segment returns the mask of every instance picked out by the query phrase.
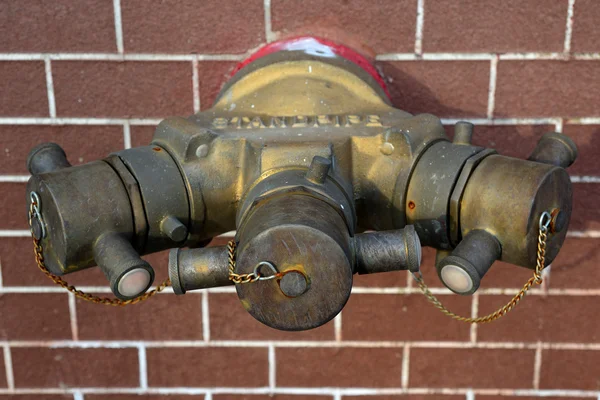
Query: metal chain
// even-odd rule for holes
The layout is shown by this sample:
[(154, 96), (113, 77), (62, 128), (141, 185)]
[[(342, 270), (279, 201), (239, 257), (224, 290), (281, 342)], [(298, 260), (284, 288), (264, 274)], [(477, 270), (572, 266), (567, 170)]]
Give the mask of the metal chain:
[(413, 273), (414, 278), (418, 284), (421, 290), (430, 302), (444, 314), (454, 319), (468, 323), (489, 323), (502, 317), (512, 310), (520, 301), (534, 284), (538, 285), (542, 283), (542, 270), (544, 269), (547, 237), (548, 228), (551, 220), (551, 215), (547, 212), (543, 212), (540, 218), (537, 252), (537, 262), (533, 275), (525, 284), (522, 288), (507, 304), (495, 311), (487, 315), (476, 318), (469, 318), (458, 315), (449, 310), (433, 295), (424, 281), (421, 272)]
[[(253, 273), (239, 274), (235, 273), (236, 259), (236, 244), (234, 240), (229, 241), (227, 246), (228, 250), (228, 258), (229, 280), (233, 281), (236, 284), (243, 284), (255, 282), (261, 280), (268, 280), (281, 278), (283, 274), (278, 272), (274, 265), (266, 261), (259, 262), (255, 267)], [(273, 273), (273, 275), (262, 275), (259, 270), (263, 266), (267, 266)]]
[(49, 278), (56, 284), (64, 288), (75, 295), (76, 297), (93, 303), (114, 306), (123, 306), (135, 304), (142, 302), (162, 291), (171, 284), (170, 279), (167, 279), (159, 285), (155, 289), (145, 293), (133, 299), (125, 300), (114, 298), (99, 297), (82, 291), (77, 289), (58, 276), (50, 272), (45, 265), (43, 254), (43, 248), (41, 244), (41, 239), (44, 235), (37, 239), (33, 231), (33, 219), (38, 217), (38, 221), (42, 227), (45, 227), (40, 211), (39, 204), (39, 197), (32, 194), (32, 200), (30, 204), (29, 221), (30, 228), (32, 235), (34, 247), (34, 254), (38, 268)]

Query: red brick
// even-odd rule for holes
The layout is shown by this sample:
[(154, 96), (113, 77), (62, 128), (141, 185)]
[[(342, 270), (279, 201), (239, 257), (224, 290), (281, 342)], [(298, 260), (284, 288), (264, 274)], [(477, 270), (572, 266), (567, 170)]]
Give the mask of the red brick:
[(91, 0), (87, 0), (74, 2), (69, 0), (56, 0), (49, 4), (42, 0), (24, 0), (17, 2), (1, 2), (0, 8), (0, 52), (112, 52), (116, 50), (114, 19), (112, 3), (107, 1), (102, 2)]
[(600, 145), (600, 125), (584, 125), (566, 124), (563, 129), (564, 133), (570, 136), (576, 144), (578, 148), (578, 158), (574, 164), (568, 169), (569, 173), (573, 175), (597, 175), (600, 170), (600, 157), (597, 156)]
[(15, 383), (16, 388), (62, 388), (66, 386), (79, 387), (135, 387), (139, 385), (138, 349), (94, 348), (83, 349), (67, 348), (51, 348), (32, 347), (28, 348), (11, 348)]
[(573, 210), (570, 223), (569, 230), (596, 230), (600, 229), (600, 207), (599, 209), (597, 199), (600, 198), (600, 184), (594, 183), (575, 183), (573, 186)]
[(0, 400), (72, 400), (74, 396), (70, 395), (58, 395), (36, 394), (27, 394), (23, 395), (0, 395)]
[[(414, 52), (416, 13), (416, 1), (407, 0), (380, 2), (373, 4), (368, 4), (355, 1), (350, 2), (341, 0), (337, 0), (324, 2), (316, 0), (297, 2), (291, 2), (283, 0), (273, 0), (271, 4), (272, 20), (272, 28), (284, 36), (288, 34), (321, 36), (347, 44), (354, 41), (362, 42), (364, 46), (377, 53), (404, 52)], [(383, 25), (387, 29), (377, 29)]]
[[(447, 316), (443, 315), (438, 309), (432, 306), (421, 293), (408, 295), (358, 294), (353, 294), (343, 311), (343, 320), (342, 327), (344, 340), (413, 341), (427, 340), (448, 341), (469, 341), (469, 324), (450, 323)], [(470, 316), (471, 310), (471, 298), (453, 295), (442, 295), (438, 297), (445, 305), (458, 314)]]
[(1, 352), (0, 357), (0, 388), (7, 388), (6, 373), (5, 369), (4, 352)]
[(14, 61), (0, 61), (0, 94), (0, 116), (48, 116), (49, 113), (47, 95), (47, 91), (44, 62), (38, 61), (32, 62)]
[(3, 285), (6, 286), (15, 286), (30, 285), (34, 286), (51, 284), (50, 280), (43, 275), (36, 266), (33, 251), (32, 239), (29, 237), (20, 237), (14, 238), (2, 237), (0, 240), (0, 263)]
[(432, 113), (439, 117), (485, 117), (487, 110), (490, 65), (488, 61), (401, 61), (397, 62), (383, 62), (377, 63), (381, 66), (390, 90), (394, 106), (413, 114), (424, 113)]
[[(505, 400), (509, 399), (520, 400), (540, 400), (540, 396), (517, 396), (519, 397), (511, 396), (505, 396), (485, 395), (477, 394), (476, 399), (479, 400)], [(544, 396), (543, 396), (542, 398), (545, 400), (573, 400), (573, 398), (571, 397)]]
[(407, 279), (407, 271), (393, 271), (391, 272), (363, 275), (355, 274), (353, 277), (353, 287), (392, 287), (396, 288), (401, 287), (406, 287)]
[(562, 248), (557, 257), (552, 264), (551, 271), (550, 288), (569, 288), (600, 289), (600, 268), (598, 268), (598, 261), (600, 258), (600, 239), (578, 238), (567, 238)]
[(571, 389), (592, 390), (596, 391), (600, 390), (600, 371), (598, 362), (600, 355), (599, 351), (579, 350), (544, 350), (542, 353), (542, 364), (540, 376), (540, 389), (563, 389), (567, 388)]
[[(464, 400), (466, 396), (460, 395), (443, 395), (438, 394), (434, 395), (392, 395), (358, 396), (343, 396), (342, 400), (439, 400)], [(477, 395), (477, 399), (479, 399), (479, 395)], [(521, 397), (518, 398), (521, 400)]]
[(467, 0), (458, 2), (425, 2), (425, 20), (423, 36), (423, 51), (428, 52), (466, 52), (470, 53), (483, 52), (562, 52), (564, 45), (565, 24), (567, 13), (567, 0), (548, 2), (541, 0), (523, 2), (519, 0), (505, 0), (500, 3), (494, 0)]
[(210, 312), (210, 321), (211, 339), (216, 340), (335, 340), (333, 320), (318, 328), (306, 331), (298, 332), (289, 332), (277, 330), (262, 324), (251, 316), (242, 306), (236, 293), (222, 293), (220, 294), (212, 293), (209, 296)]
[(0, 158), (0, 173), (9, 174), (22, 174), (27, 173), (26, 162), (27, 156), (32, 147), (44, 142), (55, 142), (62, 146), (66, 153), (68, 159), (73, 165), (85, 163), (95, 160), (105, 158), (110, 153), (123, 149), (123, 128), (119, 126), (95, 126), (73, 125), (60, 126), (18, 125), (1, 125), (0, 130)]
[(225, 394), (221, 395), (212, 395), (213, 400), (333, 400), (333, 396), (305, 395), (236, 395)]
[(68, 305), (68, 299), (66, 294), (20, 294), (11, 293), (0, 296), (0, 314), (2, 318), (0, 322), (0, 339), (7, 340), (49, 340), (68, 339), (72, 338), (70, 323), (70, 317)]
[[(543, 134), (555, 131), (555, 125), (476, 125), (474, 131), (472, 145), (495, 149), (502, 155), (524, 159), (528, 158), (530, 154)], [(453, 138), (453, 133), (454, 127), (446, 124), (445, 128), (450, 138)]]
[(147, 146), (151, 143), (156, 127), (152, 125), (136, 125), (130, 127), (131, 141), (131, 146), (134, 147)]
[[(498, 63), (496, 92), (495, 97), (495, 117), (549, 117), (562, 116), (566, 117), (597, 116), (599, 112), (596, 106), (600, 101), (600, 63), (595, 61), (554, 61), (537, 60), (533, 61), (502, 61)], [(461, 94), (468, 93), (468, 90), (463, 90)]]
[(142, 53), (241, 53), (265, 41), (264, 14), (263, 2), (259, 0), (242, 0), (208, 1), (180, 0), (174, 3), (157, 0), (133, 0), (122, 3), (124, 46), (126, 51)]
[(60, 61), (53, 63), (54, 84), (57, 112), (58, 116), (89, 117), (164, 117), (172, 115), (187, 115), (193, 113), (192, 100), (192, 62), (110, 62), (88, 61)]
[[(85, 340), (202, 340), (203, 335), (202, 328), (201, 297), (196, 295), (178, 296), (172, 294), (155, 295), (154, 297), (142, 303), (125, 307), (107, 307), (77, 299), (77, 310), (80, 339)], [(181, 320), (185, 314), (185, 323)]]
[(85, 397), (86, 400), (205, 400), (205, 395), (166, 395), (153, 395), (145, 394), (147, 395), (123, 394), (113, 394), (109, 395), (105, 394), (99, 395), (86, 394)]
[(403, 350), (399, 348), (276, 348), (277, 371), (276, 382), (281, 387), (399, 387), (401, 382), (402, 356)]
[[(492, 266), (488, 272), (481, 281), (480, 289), (495, 288), (521, 288), (532, 275), (533, 271), (526, 268), (500, 261), (496, 261)], [(531, 290), (539, 290), (535, 288)]]
[(575, 52), (596, 52), (600, 51), (600, 33), (597, 28), (597, 23), (600, 18), (600, 10), (596, 0), (577, 0), (574, 5), (574, 21), (573, 26), (571, 50)]
[(27, 223), (28, 212), (26, 200), (26, 185), (23, 183), (0, 183), (0, 229), (28, 229), (28, 221)]
[(409, 387), (450, 388), (532, 388), (534, 361), (534, 351), (522, 349), (483, 349), (433, 348), (410, 348), (410, 364)]
[[(268, 352), (266, 348), (207, 347), (203, 348), (147, 348), (149, 386), (170, 387), (190, 386), (195, 387), (262, 387), (268, 385)], [(169, 371), (168, 375), (165, 371)]]
[(198, 63), (199, 84), (201, 108), (202, 110), (206, 110), (212, 107), (214, 100), (224, 84), (229, 80), (232, 71), (237, 64), (236, 62), (218, 61), (202, 61)]
[[(478, 329), (478, 340), (487, 341), (535, 342), (539, 340), (546, 342), (576, 342), (581, 343), (600, 342), (600, 332), (595, 329), (581, 329), (580, 320), (594, 320), (600, 311), (600, 304), (594, 296), (552, 296), (531, 295), (525, 297), (511, 312), (500, 320), (489, 324), (481, 324)], [(479, 316), (485, 315), (494, 311), (509, 301), (512, 296), (490, 295), (481, 295), (479, 299)]]

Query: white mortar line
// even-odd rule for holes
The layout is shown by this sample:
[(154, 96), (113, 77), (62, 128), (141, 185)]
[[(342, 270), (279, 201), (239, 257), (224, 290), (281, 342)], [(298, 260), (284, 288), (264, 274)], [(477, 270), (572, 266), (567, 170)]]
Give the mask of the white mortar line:
[(556, 133), (557, 132), (562, 133), (563, 131), (564, 122), (564, 118), (560, 118), (556, 121), (555, 126)]
[(2, 260), (0, 256), (0, 290), (3, 286), (3, 282), (2, 271)]
[(115, 31), (116, 44), (118, 53), (124, 53), (124, 44), (123, 37), (122, 20), (121, 7), (120, 0), (113, 0), (114, 17)]
[(129, 122), (132, 125), (158, 125), (162, 120), (161, 118), (140, 118), (136, 119), (116, 118), (50, 118), (7, 117), (3, 118), (0, 118), (0, 125), (122, 125)]
[(416, 55), (413, 53), (387, 53), (385, 54), (380, 54), (375, 56), (375, 60), (378, 61), (414, 61), (418, 59)]
[[(162, 120), (162, 118), (135, 118), (131, 119), (123, 118), (76, 118), (16, 117), (0, 117), (0, 125), (123, 125), (127, 123), (131, 125), (158, 125)], [(452, 125), (458, 121), (462, 121), (467, 120), (475, 125), (556, 125), (561, 123), (562, 117), (522, 118), (442, 118), (440, 119), (443, 124)], [(600, 117), (584, 117), (580, 118), (569, 118), (565, 122), (570, 125), (600, 125)]]
[(13, 391), (15, 389), (13, 367), (11, 351), (10, 346), (6, 343), (3, 347), (3, 354), (4, 362), (6, 377), (7, 387), (9, 391)]
[(551, 275), (552, 267), (551, 269), (552, 264), (549, 264), (547, 267), (542, 270), (541, 279), (542, 277), (542, 282), (541, 289), (545, 297), (549, 293), (551, 281)]
[(340, 311), (340, 312), (334, 319), (334, 333), (336, 342), (341, 342), (343, 337), (342, 328), (343, 321), (342, 320), (342, 312), (344, 311)]
[(29, 175), (3, 175), (1, 176), (0, 177), (0, 183), (24, 183), (28, 181), (30, 177)]
[(404, 389), (408, 388), (409, 382), (410, 355), (410, 346), (407, 342), (403, 348), (402, 358), (401, 381), (401, 387)]
[(124, 148), (127, 149), (131, 148), (131, 131), (129, 122), (125, 122), (123, 125), (123, 134)]
[(0, 237), (31, 237), (31, 232), (28, 230), (0, 230)]
[(465, 399), (468, 400), (475, 400), (475, 394), (473, 390), (471, 389), (470, 389), (466, 392), (465, 397)]
[(72, 337), (75, 341), (79, 340), (78, 325), (77, 313), (76, 306), (76, 299), (73, 293), (68, 292), (68, 302), (70, 318), (70, 323), (71, 327)]
[(564, 45), (564, 52), (568, 54), (571, 50), (572, 33), (573, 29), (573, 24), (574, 6), (575, 0), (569, 0), (568, 3), (567, 15), (565, 32)]
[[(0, 61), (41, 61), (48, 59), (55, 61), (191, 61), (195, 59), (202, 61), (242, 61), (246, 54), (187, 54), (145, 53), (127, 53), (123, 54), (117, 53), (0, 53)], [(424, 53), (418, 56), (414, 53), (383, 53), (376, 56), (376, 60), (385, 61), (415, 61), (419, 60), (444, 61), (467, 61), (490, 60), (497, 55), (493, 53), (433, 53)], [(563, 60), (567, 59), (565, 52), (555, 53), (510, 53), (498, 54), (499, 60)], [(600, 53), (570, 53), (569, 59), (585, 61), (600, 60)]]
[(264, 13), (265, 35), (265, 39), (267, 42), (271, 42), (275, 39), (274, 36), (275, 36), (272, 30), (271, 4), (271, 0), (264, 0)]
[(341, 391), (340, 392), (339, 390), (335, 392), (333, 396), (333, 400), (342, 400), (342, 396)]
[(494, 56), (490, 62), (489, 87), (488, 95), (487, 118), (493, 118), (495, 105), (495, 97), (497, 80), (497, 76), (498, 56)]
[(448, 53), (424, 53), (421, 58), (422, 60), (429, 61), (485, 61), (493, 59), (496, 55), (492, 53), (468, 53), (464, 54)]
[(565, 53), (507, 53), (503, 54), (499, 54), (500, 60), (565, 60), (566, 58)]
[(73, 392), (73, 400), (84, 400), (84, 395), (80, 391), (77, 391)]
[(410, 291), (413, 286), (414, 282), (414, 278), (412, 274), (408, 271), (407, 270), (406, 279), (406, 289)]
[(192, 73), (193, 107), (194, 113), (200, 112), (201, 106), (200, 91), (199, 80), (198, 63), (198, 59), (194, 58), (192, 61)]
[(269, 387), (273, 392), (276, 387), (276, 357), (275, 348), (273, 344), (269, 344), (268, 349), (268, 360), (269, 364), (268, 375)]
[[(545, 292), (537, 287), (529, 291), (527, 295), (538, 296), (570, 296), (577, 297), (600, 296), (600, 288), (596, 289), (585, 289), (573, 288), (561, 289), (557, 288), (553, 289), (549, 289)], [(419, 288), (378, 287), (354, 287), (351, 292), (355, 295), (369, 294), (384, 295), (397, 295), (422, 294)], [(17, 293), (66, 293), (64, 288), (57, 286), (4, 286), (0, 288), (0, 294)], [(476, 293), (479, 295), (514, 295), (520, 288), (511, 288), (494, 287), (481, 289)], [(230, 287), (215, 288), (188, 292), (187, 295), (198, 296), (202, 296), (204, 292), (221, 294), (224, 293), (235, 293), (235, 287), (229, 286)], [(80, 289), (84, 291), (103, 293), (111, 293), (110, 287), (105, 286), (81, 286)], [(434, 295), (449, 296), (455, 295), (446, 288), (438, 288), (434, 287), (429, 289)], [(173, 288), (168, 288), (157, 294), (162, 296), (167, 295), (173, 295)]]
[(567, 237), (582, 238), (600, 238), (600, 231), (595, 230), (592, 230), (588, 231), (570, 231), (567, 233)]
[(415, 34), (415, 46), (414, 51), (416, 55), (422, 55), (423, 51), (422, 50), (422, 45), (424, 26), (424, 4), (425, 0), (418, 0), (417, 5), (416, 25)]
[(47, 98), (50, 118), (56, 118), (56, 107), (53, 82), (51, 62), (49, 58), (44, 59), (45, 70), (47, 93)]
[(212, 400), (212, 394), (211, 392), (207, 392), (205, 395), (205, 400)]
[(595, 125), (600, 124), (600, 117), (581, 117), (579, 118), (567, 118), (565, 122), (570, 125)]
[(574, 183), (600, 183), (600, 177), (596, 176), (572, 176), (571, 178), (571, 182)]
[[(479, 293), (475, 292), (472, 297), (471, 312), (471, 318), (476, 318), (478, 317), (479, 297)], [(470, 339), (471, 343), (476, 343), (477, 341), (478, 324), (474, 323), (472, 323), (470, 327)]]
[(147, 389), (148, 387), (147, 361), (146, 352), (146, 347), (143, 345), (139, 345), (138, 348), (139, 375), (140, 381), (139, 386), (143, 389)]
[(210, 341), (210, 325), (209, 302), (209, 291), (202, 291), (202, 302), (201, 306), (202, 318), (203, 339), (206, 343)]
[(539, 389), (540, 379), (540, 375), (542, 363), (542, 343), (538, 341), (535, 353), (534, 365), (533, 380), (533, 388), (535, 389)]
[[(600, 296), (600, 289), (580, 289), (576, 288), (566, 289), (549, 289), (545, 292), (538, 288), (529, 291), (527, 295), (536, 296), (577, 296), (581, 297), (592, 296)], [(356, 295), (366, 294), (389, 295), (421, 294), (420, 288), (414, 288), (408, 289), (404, 288), (392, 287), (375, 288), (369, 287), (354, 287), (352, 293)], [(64, 288), (57, 286), (4, 286), (0, 288), (0, 294), (17, 293), (66, 293)], [(499, 288), (485, 288), (478, 291), (478, 295), (514, 295), (520, 288)], [(235, 293), (235, 287), (228, 287), (200, 290), (188, 292), (188, 295), (202, 296), (204, 292), (213, 293)], [(110, 287), (105, 286), (81, 286), (80, 289), (84, 291), (103, 293), (111, 293)], [(453, 296), (454, 294), (445, 288), (429, 288), (433, 294), (444, 296)], [(158, 294), (162, 296), (167, 295), (173, 295), (173, 288), (167, 288)]]
[[(497, 388), (487, 389), (447, 388), (412, 388), (408, 389), (392, 388), (379, 389), (369, 388), (325, 388), (289, 387), (276, 389), (275, 394), (317, 395), (336, 396), (403, 395), (460, 395), (465, 396), (469, 393), (487, 395), (497, 395), (513, 397), (517, 400), (522, 396), (548, 397), (553, 396), (576, 398), (597, 398), (600, 392), (588, 390), (555, 389), (547, 390), (517, 389), (501, 389)], [(75, 389), (66, 387), (64, 388), (37, 388), (17, 389), (11, 392), (5, 389), (0, 389), (0, 394), (32, 394), (39, 395), (62, 394), (71, 394), (78, 392), (85, 394), (125, 394), (142, 395), (146, 394), (155, 395), (193, 395), (226, 394), (267, 395), (271, 393), (268, 387), (238, 388), (229, 388), (225, 387), (213, 388), (179, 387), (155, 387), (144, 390), (137, 388), (100, 388), (92, 387)]]
[[(500, 350), (517, 349), (535, 350), (539, 347), (540, 343), (530, 342), (480, 342), (476, 343), (464, 342), (430, 341), (401, 342), (385, 341), (349, 341), (340, 343), (333, 341), (271, 341), (267, 342), (258, 340), (250, 341), (237, 340), (221, 341), (213, 341), (209, 343), (202, 341), (116, 341), (112, 340), (90, 341), (56, 340), (58, 341), (0, 341), (0, 345), (17, 348), (45, 347), (52, 348), (65, 348), (86, 349), (105, 348), (109, 349), (120, 348), (225, 348), (263, 348), (267, 349), (271, 346), (285, 348), (390, 348), (403, 349), (407, 344), (414, 348), (478, 349), (496, 349)], [(562, 350), (600, 351), (600, 343), (541, 343), (543, 349)]]

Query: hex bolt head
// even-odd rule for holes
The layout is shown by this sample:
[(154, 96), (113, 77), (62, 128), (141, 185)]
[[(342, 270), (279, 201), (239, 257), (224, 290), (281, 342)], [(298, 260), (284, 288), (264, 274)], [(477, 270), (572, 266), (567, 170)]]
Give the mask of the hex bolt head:
[(291, 271), (284, 274), (279, 283), (280, 288), (284, 295), (288, 297), (297, 297), (303, 294), (307, 291), (309, 287), (309, 283), (307, 277), (299, 271)]
[(183, 241), (187, 237), (188, 231), (186, 226), (182, 223), (174, 216), (171, 215), (164, 218), (161, 224), (161, 231), (165, 234), (175, 242), (179, 242)]

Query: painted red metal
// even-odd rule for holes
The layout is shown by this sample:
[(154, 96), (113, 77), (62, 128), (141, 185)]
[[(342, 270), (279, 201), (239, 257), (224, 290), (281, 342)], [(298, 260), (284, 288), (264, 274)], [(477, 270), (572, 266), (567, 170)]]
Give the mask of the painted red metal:
[(326, 39), (309, 36), (301, 36), (274, 42), (267, 44), (259, 49), (244, 60), (240, 62), (232, 72), (232, 76), (247, 65), (267, 55), (280, 51), (303, 51), (316, 56), (327, 57), (340, 56), (359, 66), (372, 76), (382, 88), (389, 98), (390, 95), (385, 82), (371, 62), (364, 56), (358, 52), (350, 48), (343, 45)]

